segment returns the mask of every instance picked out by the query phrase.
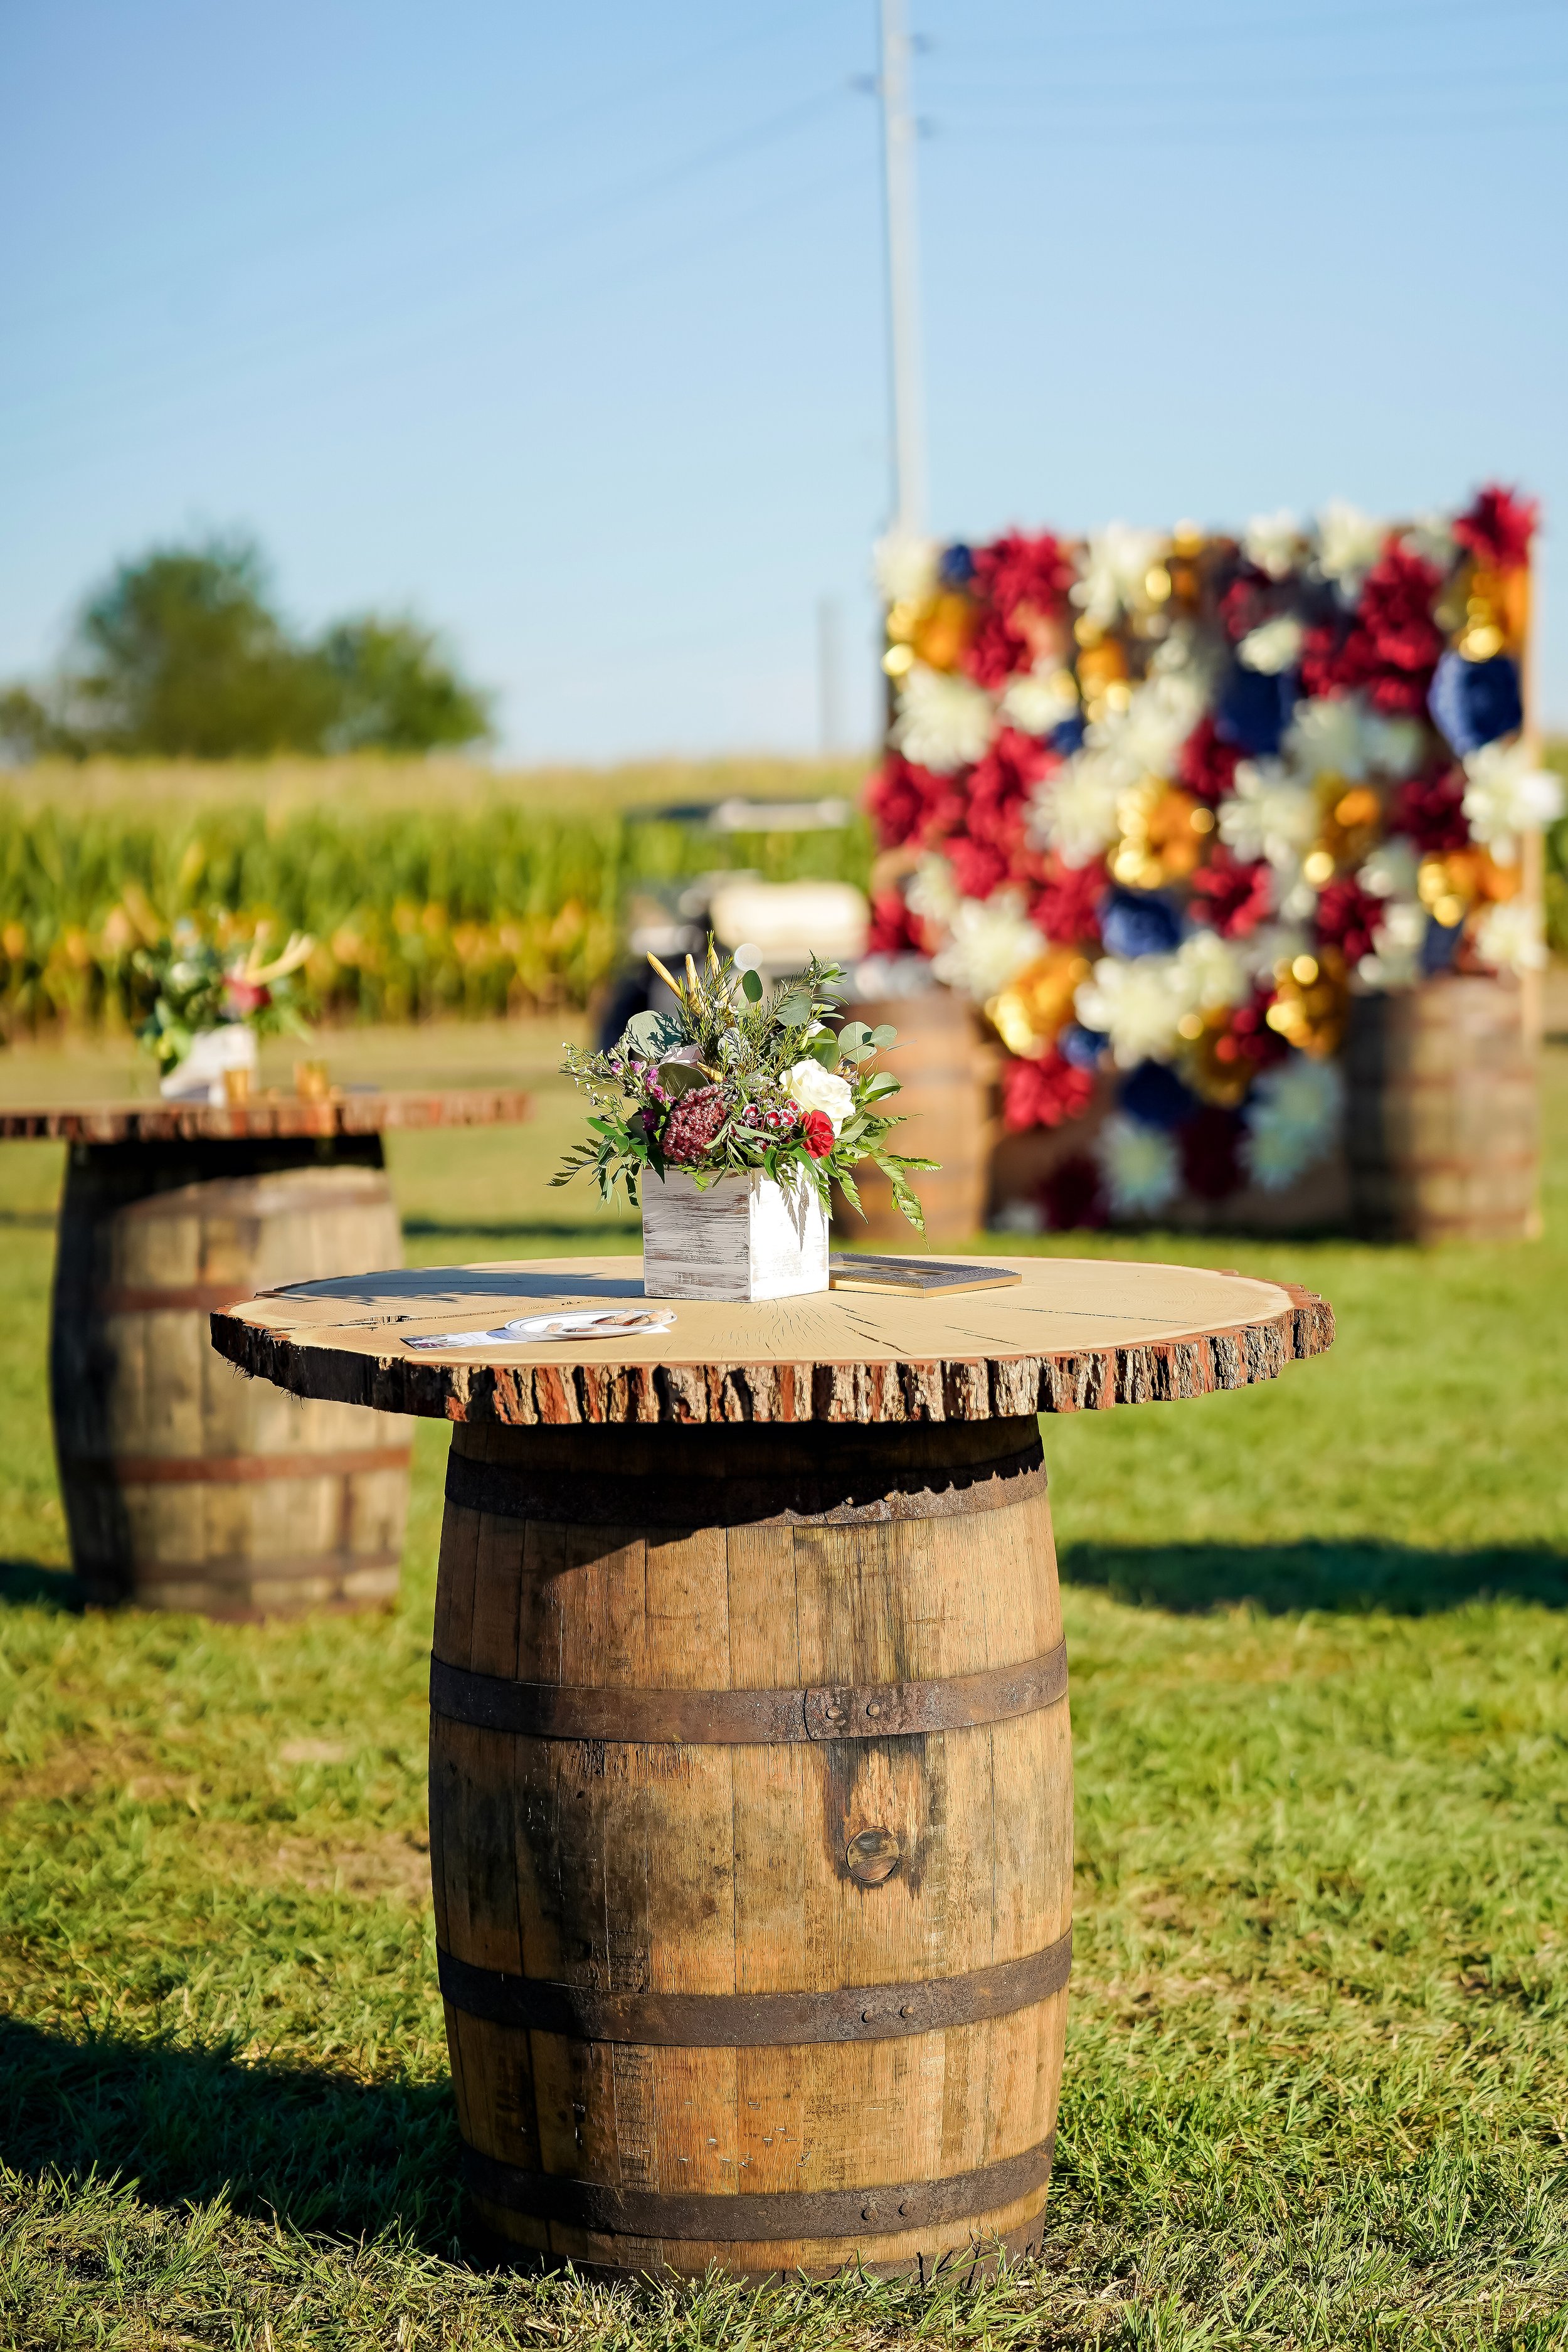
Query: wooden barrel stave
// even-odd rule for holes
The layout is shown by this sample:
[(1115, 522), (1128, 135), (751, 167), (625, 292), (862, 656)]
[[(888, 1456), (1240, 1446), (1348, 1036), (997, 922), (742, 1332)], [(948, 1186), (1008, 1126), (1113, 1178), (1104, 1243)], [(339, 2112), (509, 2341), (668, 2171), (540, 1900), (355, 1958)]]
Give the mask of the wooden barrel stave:
[[(891, 1149), (936, 1160), (940, 1167), (912, 1178), (922, 1206), (928, 1239), (941, 1243), (972, 1239), (983, 1227), (988, 1181), (987, 1071), (972, 1007), (944, 988), (907, 999), (847, 1005), (846, 1017), (893, 1026), (900, 1034), (885, 1066), (900, 1079), (901, 1091), (889, 1106), (904, 1122), (893, 1131)], [(913, 1248), (920, 1240), (895, 1204), (888, 1181), (868, 1166), (856, 1173), (865, 1220), (845, 1207), (837, 1223), (846, 1241), (899, 1241)]]
[(50, 1353), (56, 1436), (74, 1562), (91, 1598), (244, 1619), (320, 1607), (351, 1610), (395, 1598), (407, 1497), (407, 1439), (400, 1423), (349, 1405), (292, 1399), (265, 1384), (240, 1381), (210, 1346), (209, 1314), (220, 1304), (277, 1284), (401, 1264), (401, 1230), (374, 1137), (343, 1156), (321, 1144), (74, 1148), (63, 1206)]
[[(849, 2225), (742, 2240), (707, 2234), (649, 2236), (532, 2214), (479, 2179), (473, 2204), (489, 2233), (517, 2254), (627, 2270), (830, 2271), (855, 2258), (896, 2270), (1027, 2231), (1044, 2201), (1044, 2173), (948, 2219), (913, 2228), (878, 2208), (878, 2186), (939, 2183), (1048, 2147), (1060, 2073), (1071, 1874), (1070, 1766), (1065, 1704), (932, 1734), (721, 1745), (534, 1738), (432, 1716), (432, 1862), (441, 1951), (494, 1976), (650, 1996), (795, 1994), (812, 1987), (922, 1988), (1060, 1947), (1061, 1982), (1041, 2000), (935, 2031), (740, 2047), (637, 2043), (493, 2022), (447, 2000), (460, 2126), (470, 2149), (510, 2170), (662, 2197), (748, 2194), (865, 2192)], [(447, 1500), (434, 1655), (479, 1675), (640, 1690), (757, 1691), (931, 1683), (1055, 1651), (1061, 1631), (1044, 1492), (981, 1513), (870, 1524), (616, 1528), (508, 1518)], [(770, 1461), (853, 1457), (856, 1493), (910, 1480), (911, 1460), (939, 1478), (942, 1448), (977, 1458), (959, 1430), (557, 1432), (458, 1429), (453, 1453), (503, 1465), (549, 1457), (592, 1486), (592, 1465), (659, 1448), (672, 1499), (685, 1470), (751, 1479)], [(890, 1829), (902, 1858), (884, 1885), (857, 1884), (845, 1864), (853, 1837)], [(1010, 1423), (978, 1426), (994, 1456), (1019, 1442)]]

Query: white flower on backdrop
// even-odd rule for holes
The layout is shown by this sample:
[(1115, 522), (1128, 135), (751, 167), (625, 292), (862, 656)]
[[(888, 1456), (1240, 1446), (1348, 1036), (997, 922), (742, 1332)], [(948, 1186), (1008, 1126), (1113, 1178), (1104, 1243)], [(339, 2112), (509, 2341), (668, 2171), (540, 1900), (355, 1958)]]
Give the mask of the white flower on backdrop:
[(1113, 1060), (1128, 1069), (1147, 1059), (1170, 1061), (1178, 1048), (1181, 1019), (1193, 1009), (1191, 981), (1177, 954), (1155, 954), (1127, 960), (1107, 956), (1097, 961), (1089, 977), (1076, 990), (1074, 1003), (1078, 1019), (1088, 1028), (1110, 1039)]
[(1353, 604), (1370, 570), (1377, 560), (1390, 528), (1385, 520), (1367, 515), (1345, 499), (1331, 499), (1316, 518), (1317, 551), (1316, 567), (1321, 575), (1334, 583), (1345, 604)]
[(1116, 755), (1089, 749), (1075, 755), (1053, 776), (1044, 779), (1033, 794), (1029, 824), (1031, 834), (1073, 866), (1086, 866), (1099, 857), (1119, 835), (1118, 809), (1128, 782), (1125, 762)]
[(1375, 772), (1404, 781), (1421, 763), (1424, 740), (1419, 723), (1408, 719), (1386, 718), (1371, 710), (1361, 694), (1308, 700), (1299, 704), (1282, 744), (1289, 764), (1310, 780), (1321, 775), (1333, 775), (1351, 782), (1363, 782)]
[(1246, 1110), (1241, 1155), (1254, 1181), (1266, 1190), (1281, 1190), (1327, 1154), (1337, 1138), (1342, 1113), (1344, 1087), (1338, 1065), (1293, 1052), (1288, 1060), (1261, 1074), (1254, 1085)]
[(922, 856), (905, 894), (908, 907), (919, 919), (941, 929), (950, 924), (962, 901), (950, 862), (938, 852), (931, 852)]
[(1233, 944), (1207, 927), (1195, 928), (1177, 949), (1175, 959), (1178, 983), (1186, 995), (1185, 1011), (1204, 1012), (1229, 1007), (1244, 1003), (1251, 992), (1251, 975), (1247, 964)]
[(1414, 844), (1405, 835), (1393, 835), (1375, 846), (1363, 862), (1355, 878), (1372, 896), (1389, 900), (1415, 898), (1419, 860)]
[(1520, 975), (1544, 969), (1548, 961), (1541, 909), (1521, 897), (1491, 906), (1477, 926), (1474, 940), (1477, 954), (1487, 966)]
[(1261, 674), (1277, 676), (1291, 667), (1300, 657), (1305, 635), (1304, 624), (1294, 614), (1283, 614), (1271, 618), (1248, 633), (1237, 643), (1237, 655), (1243, 666)]
[(1106, 1118), (1092, 1146), (1113, 1215), (1130, 1217), (1156, 1212), (1171, 1203), (1181, 1188), (1180, 1157), (1169, 1133), (1134, 1121), (1118, 1112)]
[(1313, 952), (1310, 933), (1303, 922), (1276, 920), (1262, 924), (1247, 937), (1235, 942), (1236, 949), (1253, 980), (1267, 983), (1275, 980), (1282, 970), (1300, 956)]
[(1218, 822), (1221, 838), (1239, 859), (1250, 863), (1262, 859), (1293, 877), (1300, 858), (1315, 838), (1321, 823), (1315, 793), (1294, 779), (1277, 759), (1241, 761), (1236, 770), (1234, 795), (1220, 807)]
[(1518, 862), (1521, 834), (1552, 823), (1563, 813), (1563, 790), (1558, 777), (1534, 765), (1528, 746), (1521, 740), (1509, 744), (1490, 743), (1465, 756), (1463, 765), (1467, 780), (1462, 809), (1473, 835), (1501, 865)]
[(1156, 673), (1133, 689), (1124, 711), (1107, 713), (1087, 730), (1086, 743), (1117, 755), (1122, 761), (1129, 785), (1147, 775), (1169, 777), (1183, 747), (1203, 716), (1206, 698), (1204, 680), (1196, 667), (1170, 673)]
[(873, 552), (873, 568), (878, 589), (886, 605), (921, 602), (937, 589), (940, 551), (937, 541), (895, 530), (877, 541)]
[(1441, 572), (1448, 572), (1459, 552), (1449, 520), (1438, 512), (1429, 512), (1422, 515), (1401, 533), (1401, 543), (1404, 548), (1435, 566)]
[(1283, 508), (1271, 514), (1258, 514), (1249, 520), (1243, 537), (1243, 551), (1247, 560), (1276, 580), (1283, 580), (1298, 568), (1302, 555), (1302, 527), (1297, 515)]
[(1373, 929), (1372, 951), (1358, 960), (1357, 974), (1366, 985), (1377, 991), (1410, 987), (1420, 975), (1421, 952), (1430, 920), (1426, 908), (1413, 898), (1393, 898), (1386, 902), (1383, 920)]
[(982, 1003), (999, 992), (1016, 973), (1046, 952), (1046, 938), (1026, 917), (1022, 892), (1003, 889), (988, 900), (962, 899), (952, 916), (947, 939), (932, 962), (938, 979)]
[(1125, 610), (1145, 607), (1149, 602), (1147, 582), (1151, 571), (1162, 562), (1169, 541), (1163, 532), (1138, 530), (1118, 520), (1090, 537), (1081, 564), (1080, 576), (1069, 593), (1088, 621), (1104, 628), (1112, 625)]
[(1004, 722), (1031, 736), (1042, 737), (1077, 714), (1079, 701), (1078, 687), (1070, 672), (1055, 664), (1012, 680), (1002, 697), (997, 714)]
[(967, 679), (942, 672), (916, 661), (902, 680), (899, 691), (899, 711), (891, 730), (891, 740), (910, 762), (939, 774), (950, 773), (984, 757), (994, 730), (994, 708), (989, 695)]

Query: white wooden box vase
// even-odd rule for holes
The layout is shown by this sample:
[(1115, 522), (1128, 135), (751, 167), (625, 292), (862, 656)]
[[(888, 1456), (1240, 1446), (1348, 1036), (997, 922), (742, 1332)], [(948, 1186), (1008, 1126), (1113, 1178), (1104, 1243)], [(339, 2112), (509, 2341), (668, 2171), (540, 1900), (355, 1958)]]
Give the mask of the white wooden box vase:
[(743, 1301), (770, 1300), (828, 1290), (828, 1215), (815, 1185), (805, 1179), (785, 1189), (760, 1171), (720, 1176), (702, 1190), (689, 1174), (671, 1169), (662, 1180), (648, 1170), (641, 1181), (645, 1293), (648, 1297)]

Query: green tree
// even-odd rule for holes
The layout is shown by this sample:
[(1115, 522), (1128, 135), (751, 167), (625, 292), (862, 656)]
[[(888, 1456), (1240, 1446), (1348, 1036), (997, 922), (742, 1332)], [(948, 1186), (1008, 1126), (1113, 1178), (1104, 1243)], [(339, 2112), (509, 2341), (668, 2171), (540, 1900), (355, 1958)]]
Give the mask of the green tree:
[(335, 712), (325, 740), (331, 750), (374, 748), (416, 752), (441, 746), (458, 746), (487, 737), (490, 731), (489, 698), (465, 683), (443, 656), (437, 636), (410, 619), (381, 619), (373, 614), (338, 624), (326, 632), (318, 650), (335, 695)]
[(312, 643), (291, 635), (274, 607), (268, 568), (255, 542), (236, 534), (188, 547), (164, 546), (121, 565), (82, 608), (61, 673), (39, 692), (20, 684), (0, 693), (0, 753), (16, 759), (96, 752), (218, 760), (278, 752), (377, 748), (410, 752), (475, 741), (489, 734), (489, 698), (464, 680), (444, 655), (436, 635), (410, 619), (367, 615), (336, 624)]

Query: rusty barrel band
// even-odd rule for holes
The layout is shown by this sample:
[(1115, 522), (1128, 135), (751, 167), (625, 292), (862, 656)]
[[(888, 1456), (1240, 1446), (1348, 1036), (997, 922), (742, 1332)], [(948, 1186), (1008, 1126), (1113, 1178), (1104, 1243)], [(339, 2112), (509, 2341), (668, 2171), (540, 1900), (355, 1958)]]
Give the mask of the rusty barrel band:
[(869, 2228), (885, 2236), (999, 2210), (1045, 2187), (1051, 2167), (1053, 2137), (1031, 2149), (976, 2169), (942, 2179), (844, 2189), (668, 2195), (517, 2167), (464, 2145), (461, 2167), (466, 2186), (481, 2199), (535, 2218), (598, 2232), (668, 2241), (760, 2242), (862, 2237)]
[(480, 1513), (515, 1519), (636, 1528), (794, 1525), (848, 1526), (965, 1516), (1012, 1506), (1047, 1490), (1047, 1475), (1037, 1437), (1030, 1445), (973, 1464), (931, 1472), (941, 1484), (918, 1486), (924, 1470), (909, 1469), (910, 1486), (885, 1486), (898, 1472), (868, 1470), (866, 1483), (874, 1489), (859, 1500), (845, 1491), (847, 1477), (829, 1469), (784, 1469), (775, 1474), (660, 1481), (595, 1468), (592, 1474), (484, 1462), (453, 1449), (449, 1456), (445, 1493), (448, 1502)]
[(941, 1680), (882, 1685), (721, 1691), (543, 1684), (482, 1674), (431, 1657), (430, 1705), (433, 1714), (472, 1727), (539, 1738), (622, 1743), (740, 1746), (881, 1738), (959, 1730), (1007, 1720), (1053, 1706), (1067, 1696), (1068, 1679), (1065, 1643), (1032, 1660)]
[(409, 1446), (390, 1445), (326, 1452), (213, 1456), (70, 1456), (60, 1459), (61, 1481), (111, 1486), (132, 1485), (250, 1484), (286, 1479), (309, 1479), (407, 1470), (412, 1454)]
[(1045, 2000), (1065, 1989), (1070, 1974), (1071, 1931), (1042, 1950), (953, 1977), (904, 1984), (870, 1984), (826, 1990), (715, 1993), (605, 1993), (595, 1989), (508, 1974), (466, 1962), (438, 1947), (439, 1984), (444, 2000), (463, 2014), (504, 2027), (561, 2034), (588, 2042), (637, 2044), (644, 2047), (760, 2048), (896, 2038), (1002, 2018)]

